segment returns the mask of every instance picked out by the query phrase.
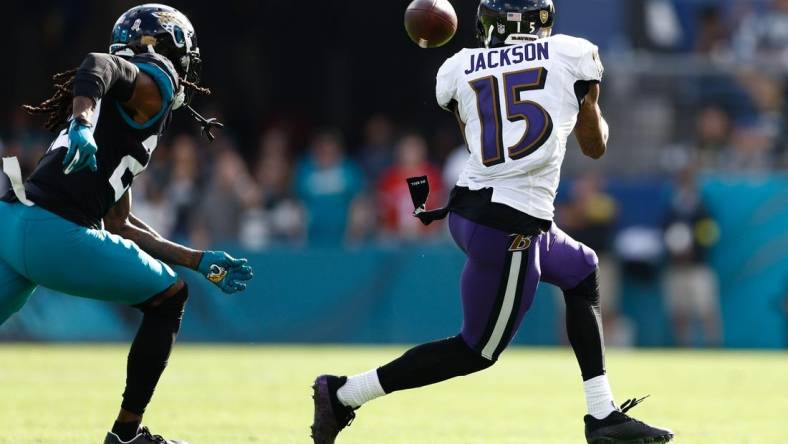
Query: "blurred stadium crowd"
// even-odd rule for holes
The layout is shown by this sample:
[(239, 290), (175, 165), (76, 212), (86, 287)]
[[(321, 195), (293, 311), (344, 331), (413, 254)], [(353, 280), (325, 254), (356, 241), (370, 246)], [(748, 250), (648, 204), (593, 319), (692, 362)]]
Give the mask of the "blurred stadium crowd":
[[(642, 247), (645, 238), (620, 230), (618, 198), (607, 190), (609, 182), (630, 177), (656, 177), (658, 181), (672, 184), (659, 241), (668, 253), (667, 279), (678, 342), (689, 342), (685, 314), (700, 313), (708, 344), (719, 344), (720, 334), (716, 281), (704, 258), (719, 236), (713, 217), (705, 206), (697, 177), (704, 172), (766, 174), (788, 168), (788, 0), (704, 2), (631, 1), (630, 16), (631, 29), (620, 32), (627, 37), (600, 43), (607, 70), (602, 103), (613, 130), (609, 156), (598, 165), (582, 159), (573, 144), (568, 149), (565, 182), (558, 201), (557, 221), (566, 231), (600, 252), (605, 286), (614, 290), (629, 235)], [(442, 206), (468, 154), (449, 116), (438, 124), (413, 121), (397, 102), (398, 110), (388, 114), (384, 108), (345, 120), (328, 118), (307, 123), (291, 114), (271, 115), (263, 122), (245, 126), (240, 134), (227, 129), (210, 145), (191, 126), (177, 125), (161, 142), (146, 173), (136, 179), (133, 211), (165, 236), (202, 248), (229, 242), (255, 251), (279, 246), (298, 247), (355, 246), (371, 242), (398, 243), (447, 240), (447, 232), (441, 223), (425, 227), (411, 216), (413, 208), (404, 178), (427, 174), (433, 187), (428, 207)], [(25, 171), (30, 172), (52, 138), (12, 103), (2, 102), (7, 124), (0, 129), (0, 155), (20, 157)], [(228, 116), (234, 104), (220, 99), (206, 101), (213, 114)], [(424, 69), (427, 86), (445, 53), (431, 55), (436, 61)], [(232, 88), (232, 80), (213, 77), (213, 89)], [(558, 31), (594, 37), (594, 30), (567, 28)], [(438, 113), (430, 95), (421, 98), (430, 113)], [(605, 322), (617, 323), (614, 302)], [(472, 32), (467, 30), (458, 43), (471, 44)], [(458, 13), (471, 14), (472, 8), (458, 6)]]
[(788, 96), (785, 83), (788, 70), (788, 0), (774, 0), (767, 3), (750, 1), (730, 3), (727, 9), (722, 2), (712, 2), (696, 8), (691, 19), (692, 39), (685, 47), (678, 46), (681, 33), (681, 20), (670, 21), (669, 10), (663, 10), (658, 5), (667, 6), (670, 2), (652, 2), (645, 12), (644, 28), (649, 32), (651, 49), (667, 54), (674, 53), (677, 57), (658, 58), (642, 67), (644, 71), (663, 77), (670, 85), (661, 85), (664, 91), (676, 91), (682, 95), (676, 104), (677, 111), (688, 121), (673, 128), (661, 128), (657, 117), (656, 125), (643, 124), (640, 128), (647, 131), (678, 130), (668, 132), (670, 139), (663, 140), (663, 148), (673, 148), (673, 154), (682, 154), (699, 168), (740, 172), (760, 172), (785, 169), (788, 150), (786, 131)]
[[(427, 174), (435, 186), (430, 205), (441, 206), (461, 169), (466, 155), (459, 133), (448, 135), (444, 128), (433, 132), (411, 129), (385, 114), (371, 115), (359, 128), (326, 127), (305, 129), (281, 119), (258, 128), (256, 139), (242, 141), (226, 130), (214, 144), (207, 144), (194, 131), (177, 128), (162, 141), (147, 175), (143, 175), (134, 192), (135, 209), (165, 235), (203, 246), (217, 242), (238, 242), (256, 250), (275, 243), (324, 245), (380, 239), (409, 239), (441, 236), (441, 230), (423, 228), (411, 217), (412, 207), (403, 179), (409, 176)], [(693, 170), (764, 172), (785, 168), (788, 152), (785, 74), (788, 69), (788, 0), (775, 0), (768, 9), (739, 13), (712, 4), (695, 10), (694, 42), (687, 53), (683, 48), (667, 49), (680, 38), (681, 28), (671, 29), (670, 11), (659, 8), (670, 2), (655, 2), (644, 11), (645, 28), (652, 29), (648, 37), (652, 50), (673, 53), (676, 58), (634, 58), (645, 65), (631, 70), (632, 57), (610, 50), (605, 58), (610, 78), (604, 85), (607, 100), (603, 103), (613, 129), (609, 161), (602, 166), (606, 171), (625, 176), (633, 167), (626, 159), (626, 151), (643, 151), (636, 146), (659, 144), (648, 157), (658, 156), (656, 165), (649, 161), (648, 171), (653, 174), (676, 173), (677, 182), (689, 188)], [(26, 171), (31, 171), (52, 137), (18, 109), (10, 109), (10, 124), (0, 131), (0, 153), (19, 156)], [(600, 177), (583, 181), (564, 200), (572, 208), (603, 184), (590, 185)], [(671, 77), (646, 65), (667, 61), (695, 63), (695, 69), (672, 65)], [(568, 209), (559, 214), (559, 223), (574, 228), (584, 216)], [(570, 168), (587, 170), (591, 162), (576, 162), (577, 153), (569, 146)], [(588, 212), (612, 213), (610, 202), (598, 207), (595, 199)], [(362, 135), (354, 146), (346, 142), (344, 132)], [(224, 113), (220, 102), (212, 102), (213, 112)], [(674, 98), (673, 92), (692, 92), (689, 96)], [(642, 72), (650, 72), (652, 78), (643, 78)], [(739, 69), (718, 69), (735, 65)]]

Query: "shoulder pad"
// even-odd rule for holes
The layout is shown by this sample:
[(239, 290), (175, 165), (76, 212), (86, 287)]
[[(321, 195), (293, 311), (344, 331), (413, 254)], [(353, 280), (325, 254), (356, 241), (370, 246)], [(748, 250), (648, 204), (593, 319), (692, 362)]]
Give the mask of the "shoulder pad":
[(170, 79), (173, 83), (173, 85), (179, 85), (179, 76), (174, 66), (170, 60), (160, 54), (154, 53), (141, 53), (135, 55), (130, 61), (136, 65), (145, 64), (150, 64), (155, 66), (162, 70)]
[(586, 39), (562, 34), (551, 36), (550, 40), (559, 44), (555, 48), (560, 52), (571, 57), (582, 57), (583, 55), (596, 50), (596, 46)]
[(598, 47), (586, 39), (558, 34), (549, 39), (556, 44), (552, 46), (553, 51), (559, 54), (566, 62), (570, 70), (579, 80), (592, 81), (601, 81), (604, 71), (604, 67), (601, 61)]

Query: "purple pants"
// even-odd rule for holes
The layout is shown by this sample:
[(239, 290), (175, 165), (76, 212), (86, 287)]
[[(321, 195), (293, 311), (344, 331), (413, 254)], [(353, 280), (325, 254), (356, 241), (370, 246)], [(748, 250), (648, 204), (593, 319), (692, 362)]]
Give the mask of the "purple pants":
[(539, 282), (544, 281), (555, 285), (564, 290), (572, 289), (597, 268), (597, 257), (593, 250), (571, 238), (554, 224), (549, 232), (530, 237), (506, 232), (473, 222), (455, 213), (451, 213), (449, 220), (450, 231), (456, 243), (468, 255), (461, 279), (461, 291), (464, 319), (461, 335), (468, 345), (487, 359), (495, 360), (514, 337), (525, 314), (532, 304)]

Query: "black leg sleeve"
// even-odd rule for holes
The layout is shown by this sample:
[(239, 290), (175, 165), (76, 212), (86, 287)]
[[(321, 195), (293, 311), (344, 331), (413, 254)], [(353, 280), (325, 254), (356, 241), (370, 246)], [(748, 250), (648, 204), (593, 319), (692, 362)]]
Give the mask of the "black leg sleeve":
[(584, 381), (605, 374), (604, 361), (604, 346), (601, 319), (601, 315), (597, 277), (596, 271), (583, 280), (576, 288), (564, 291), (564, 297), (566, 304), (566, 326), (569, 340), (580, 366)]
[(467, 346), (460, 335), (450, 338), (421, 345), (409, 350), (400, 357), (378, 369), (378, 375), (381, 386), (386, 393), (425, 386), (460, 376), (464, 376), (487, 368), (493, 365), (494, 361), (486, 359)]
[(185, 305), (188, 298), (188, 289), (185, 284), (182, 289), (156, 307), (139, 307), (144, 314), (142, 323), (132, 344), (128, 357), (126, 386), (123, 396), (122, 408), (135, 414), (142, 415), (151, 399), (160, 377), (167, 365), (171, 350), (180, 327)]

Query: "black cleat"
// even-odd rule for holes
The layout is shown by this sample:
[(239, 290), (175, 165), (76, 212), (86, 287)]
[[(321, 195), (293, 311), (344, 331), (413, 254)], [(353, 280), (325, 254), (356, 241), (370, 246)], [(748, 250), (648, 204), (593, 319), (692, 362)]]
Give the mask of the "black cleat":
[(628, 416), (626, 412), (648, 397), (627, 400), (619, 410), (614, 411), (604, 419), (597, 419), (590, 415), (585, 415), (584, 419), (585, 425), (585, 434), (588, 444), (634, 444), (657, 443), (666, 443), (672, 440), (674, 434), (669, 430), (656, 428)]
[(334, 444), (336, 437), (340, 431), (351, 424), (355, 417), (355, 409), (343, 405), (338, 399), (336, 391), (346, 383), (347, 378), (330, 375), (321, 375), (315, 381), (313, 386), (314, 414), (314, 421), (311, 427), (311, 434), (314, 444)]
[(115, 434), (111, 432), (108, 433), (103, 444), (189, 444), (185, 441), (177, 440), (168, 440), (159, 435), (153, 435), (147, 427), (144, 426), (139, 429), (137, 436), (129, 441), (123, 441)]

